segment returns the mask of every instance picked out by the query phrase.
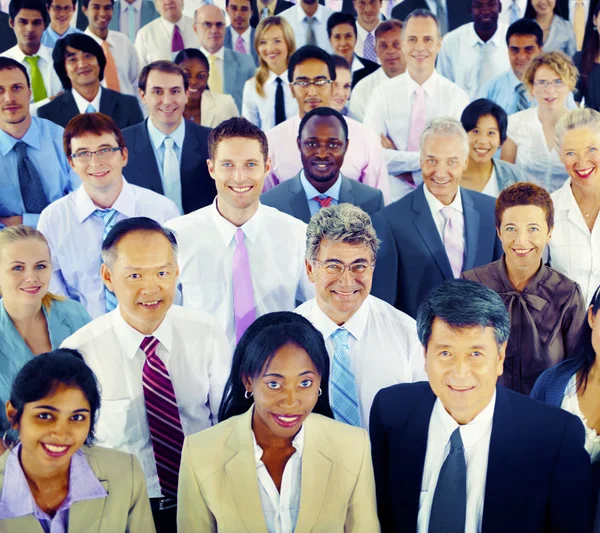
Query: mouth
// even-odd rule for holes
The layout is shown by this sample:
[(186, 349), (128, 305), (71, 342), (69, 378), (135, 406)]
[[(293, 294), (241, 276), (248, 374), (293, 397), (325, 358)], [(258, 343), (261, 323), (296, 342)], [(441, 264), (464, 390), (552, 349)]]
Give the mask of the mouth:
[(254, 186), (245, 186), (241, 187), (229, 186), (230, 189), (236, 193), (240, 194), (244, 194), (250, 191), (253, 187)]
[(56, 458), (64, 456), (68, 452), (71, 447), (70, 445), (55, 445), (47, 443), (41, 443), (41, 445), (46, 454), (51, 457)]
[(558, 98), (555, 97), (551, 98), (546, 98), (542, 99), (548, 104), (551, 104), (558, 100), (556, 99)]
[(575, 174), (581, 179), (585, 179), (589, 178), (594, 171), (596, 167), (591, 167), (590, 169), (574, 170)]
[(306, 105), (312, 108), (316, 108), (320, 106), (321, 104), (321, 100), (319, 99), (309, 99), (305, 101), (305, 103)]
[(107, 18), (100, 18), (99, 20), (98, 18), (98, 23), (103, 24), (107, 24), (109, 23), (111, 19)]
[(160, 300), (154, 300), (156, 301), (140, 302), (139, 305), (143, 307), (142, 308), (150, 310), (156, 310), (161, 305), (162, 301)]
[(94, 178), (99, 179), (105, 178), (109, 173), (108, 169), (107, 171), (102, 171), (98, 172), (88, 173), (88, 175)]
[(269, 60), (273, 61), (277, 59), (281, 54), (278, 52), (276, 53), (267, 53), (266, 56)]
[(270, 413), (273, 419), (279, 426), (286, 428), (290, 428), (296, 426), (302, 419), (302, 415), (278, 415), (274, 413)]
[(171, 115), (175, 114), (178, 109), (178, 106), (173, 106), (175, 107), (160, 108), (162, 107), (157, 108), (159, 112), (160, 112), (165, 115)]
[(3, 107), (2, 110), (5, 111), (14, 112), (20, 109), (21, 106), (15, 105), (8, 105), (10, 106)]
[(191, 94), (195, 94), (200, 92), (200, 89), (196, 88), (191, 88), (190, 86), (189, 91)]
[(432, 177), (431, 179), (434, 184), (442, 186), (448, 185), (451, 181), (451, 179), (449, 178), (438, 178)]
[(350, 299), (360, 292), (360, 289), (356, 289), (358, 290), (349, 291), (331, 290), (331, 293), (335, 295), (339, 298), (343, 300), (345, 300)]
[(32, 287), (28, 287), (22, 288), (20, 289), (27, 294), (33, 295), (38, 293), (40, 291), (41, 287), (42, 286), (36, 286)]
[(78, 71), (75, 73), (79, 76), (84, 76), (88, 75), (92, 73), (92, 70), (90, 69), (83, 69), (85, 70)]
[(472, 391), (476, 387), (470, 386), (472, 387), (463, 387), (448, 385), (448, 387), (451, 391), (456, 393), (463, 394)]
[(330, 162), (324, 162), (321, 161), (317, 162), (313, 162), (312, 164), (313, 168), (314, 168), (321, 171), (325, 171), (329, 169), (332, 165), (332, 163)]
[(527, 257), (532, 251), (533, 253), (534, 248), (524, 249), (519, 249), (511, 248), (512, 252), (519, 257)]

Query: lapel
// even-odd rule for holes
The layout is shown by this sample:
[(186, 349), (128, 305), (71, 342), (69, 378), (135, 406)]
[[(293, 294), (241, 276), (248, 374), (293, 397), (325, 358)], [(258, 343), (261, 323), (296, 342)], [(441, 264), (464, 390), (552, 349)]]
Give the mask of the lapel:
[[(79, 110), (72, 94), (71, 90), (68, 90), (63, 93), (61, 100), (61, 104), (60, 115), (58, 119), (64, 122), (64, 128), (71, 118), (79, 115)], [(64, 120), (67, 116), (68, 118), (66, 121)]]
[(113, 16), (109, 25), (109, 29), (115, 31), (120, 31), (120, 9), (121, 5), (120, 2), (126, 0), (117, 0), (113, 5)]
[(289, 199), (291, 212), (293, 216), (307, 223), (310, 221), (311, 215), (309, 206), (306, 198), (306, 194), (302, 186), (300, 179), (300, 174), (298, 174), (290, 180), (289, 187), (290, 194)]
[[(147, 120), (137, 126), (133, 127), (137, 128), (135, 138), (134, 149), (136, 153), (136, 164), (139, 170), (140, 179), (144, 182), (146, 187), (160, 194), (164, 194), (157, 161), (152, 147), (147, 127)], [(133, 163), (130, 160), (129, 164)]]
[(359, 205), (358, 199), (356, 197), (353, 191), (353, 182), (349, 179), (340, 174), (341, 183), (340, 190), (340, 194), (339, 203), (349, 203), (355, 205)]
[(232, 48), (232, 34), (231, 25), (226, 28), (224, 39), (224, 47), (228, 48)]
[(207, 170), (201, 171), (202, 167), (206, 168), (205, 163), (208, 155), (199, 142), (196, 133), (194, 124), (185, 119), (185, 135), (182, 150), (180, 179), (182, 188), (183, 203), (186, 204), (185, 198), (186, 194), (197, 194), (198, 189), (205, 185), (201, 185), (204, 176), (198, 174), (205, 174)]
[(156, 19), (159, 15), (154, 6), (154, 2), (146, 0), (142, 0), (141, 17), (141, 28)]
[(254, 60), (256, 65), (258, 66), (259, 64), (258, 57), (256, 49), (254, 45), (255, 33), (255, 28), (251, 28), (250, 45), (250, 51), (251, 55)]
[(117, 123), (121, 117), (117, 116), (115, 112), (117, 101), (115, 97), (109, 89), (103, 88), (101, 90), (100, 108), (99, 111), (104, 114), (108, 116), (112, 117)]
[(444, 245), (441, 239), (432, 215), (423, 190), (423, 184), (412, 193), (412, 208), (416, 215), (412, 221), (417, 231), (446, 280), (454, 278)]
[[(477, 251), (480, 244), (484, 246), (484, 243), (479, 243), (480, 215), (474, 203), (472, 196), (463, 188), (461, 188), (461, 195), (464, 215), (465, 235), (465, 259), (462, 271), (470, 270), (475, 267)], [(494, 241), (491, 242), (493, 246)]]
[[(201, 101), (201, 119), (204, 124), (208, 125), (212, 124), (215, 117), (216, 111), (216, 107), (212, 92), (209, 90), (203, 93)], [(184, 141), (185, 144), (185, 138)]]
[(236, 90), (236, 79), (239, 68), (236, 55), (233, 51), (228, 48), (224, 48), (224, 71), (223, 90), (224, 94), (234, 94)]
[(48, 325), (48, 330), (50, 335), (50, 339), (53, 349), (57, 349), (64, 339), (68, 338), (72, 333), (72, 329), (67, 322), (67, 317), (57, 309), (61, 302), (54, 301), (49, 311), (46, 311), (43, 307), (43, 311), (46, 317)]

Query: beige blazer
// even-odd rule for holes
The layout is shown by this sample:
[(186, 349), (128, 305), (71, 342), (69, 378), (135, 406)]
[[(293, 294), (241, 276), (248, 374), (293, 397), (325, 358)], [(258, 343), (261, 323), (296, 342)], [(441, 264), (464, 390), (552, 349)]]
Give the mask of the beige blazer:
[[(252, 408), (247, 413), (232, 418), (199, 433), (186, 437), (183, 450), (179, 481), (177, 522), (179, 533), (268, 533), (261, 504), (251, 430)], [(365, 430), (347, 425), (312, 413), (305, 421), (305, 440), (303, 450), (300, 507), (295, 533), (378, 533), (380, 528), (377, 516), (374, 481), (369, 439)]]
[(225, 120), (234, 117), (239, 116), (239, 112), (232, 96), (228, 94), (224, 94), (214, 93), (206, 89), (202, 95), (201, 104), (201, 125), (207, 127), (215, 127)]
[[(68, 533), (155, 533), (155, 529), (147, 493), (145, 478), (137, 459), (131, 454), (99, 447), (84, 447), (82, 449), (92, 470), (108, 493), (107, 497), (73, 503), (70, 509)], [(42, 526), (32, 514), (22, 517), (0, 521), (0, 533), (44, 533)], [(0, 493), (3, 487), (6, 461), (10, 452), (4, 453), (0, 458)]]

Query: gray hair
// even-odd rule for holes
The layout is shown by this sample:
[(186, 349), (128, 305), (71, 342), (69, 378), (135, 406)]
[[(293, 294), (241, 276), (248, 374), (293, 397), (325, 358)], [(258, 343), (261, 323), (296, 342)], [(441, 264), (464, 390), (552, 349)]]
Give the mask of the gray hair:
[(320, 245), (323, 240), (348, 243), (355, 245), (365, 244), (371, 249), (374, 261), (381, 242), (377, 237), (370, 218), (368, 214), (358, 207), (347, 203), (343, 203), (338, 205), (320, 209), (311, 219), (307, 227), (306, 248), (305, 258), (309, 261), (315, 261), (319, 253)]
[(570, 111), (563, 116), (556, 124), (556, 142), (558, 147), (560, 147), (565, 134), (568, 131), (579, 129), (590, 129), (596, 133), (600, 133), (600, 113), (594, 109), (588, 108), (578, 108)]
[[(428, 18), (432, 19), (435, 23), (437, 28), (438, 34), (438, 38), (442, 39), (441, 27), (438, 19), (434, 13), (427, 9), (417, 9), (410, 12), (403, 22), (403, 30), (405, 30), (409, 21), (413, 18)], [(404, 39), (405, 32), (402, 30), (402, 38)]]
[(460, 137), (464, 147), (464, 154), (465, 160), (468, 159), (470, 149), (468, 135), (461, 123), (457, 120), (451, 117), (440, 117), (431, 121), (424, 130), (420, 138), (420, 150), (422, 155), (424, 152), (424, 147), (426, 142), (430, 137), (435, 135), (445, 137)]

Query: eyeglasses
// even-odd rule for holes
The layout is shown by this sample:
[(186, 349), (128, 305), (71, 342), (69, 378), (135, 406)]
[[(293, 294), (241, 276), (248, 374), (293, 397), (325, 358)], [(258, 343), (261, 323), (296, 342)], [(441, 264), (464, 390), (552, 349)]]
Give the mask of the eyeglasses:
[(216, 29), (220, 30), (224, 28), (225, 24), (222, 22), (214, 22), (216, 23), (205, 21), (207, 22), (204, 22), (200, 23), (204, 29), (209, 30), (214, 26)]
[(321, 88), (333, 82), (332, 80), (322, 79), (312, 81), (306, 80), (301, 80), (292, 82), (292, 85), (302, 88), (307, 88), (311, 85), (314, 85), (316, 87)]
[(562, 86), (564, 82), (560, 79), (558, 78), (550, 81), (546, 80), (539, 80), (534, 82), (534, 86), (545, 89), (546, 88), (550, 85), (552, 85), (557, 88), (563, 87)]
[(69, 13), (73, 11), (75, 11), (74, 10), (73, 6), (64, 6), (52, 5), (50, 9), (56, 13), (56, 14), (65, 13)]
[(329, 261), (331, 262), (324, 262), (317, 260), (312, 261), (322, 267), (328, 275), (341, 277), (347, 269), (350, 271), (351, 275), (357, 277), (365, 274), (368, 270), (373, 268), (375, 264), (374, 262), (370, 263), (362, 262), (353, 263), (349, 265), (337, 262)]
[(115, 151), (121, 151), (121, 147), (111, 147), (109, 148), (103, 148), (96, 151), (83, 151), (71, 154), (71, 157), (82, 163), (86, 163), (91, 161), (93, 155), (95, 154), (99, 160), (106, 160), (110, 158)]

